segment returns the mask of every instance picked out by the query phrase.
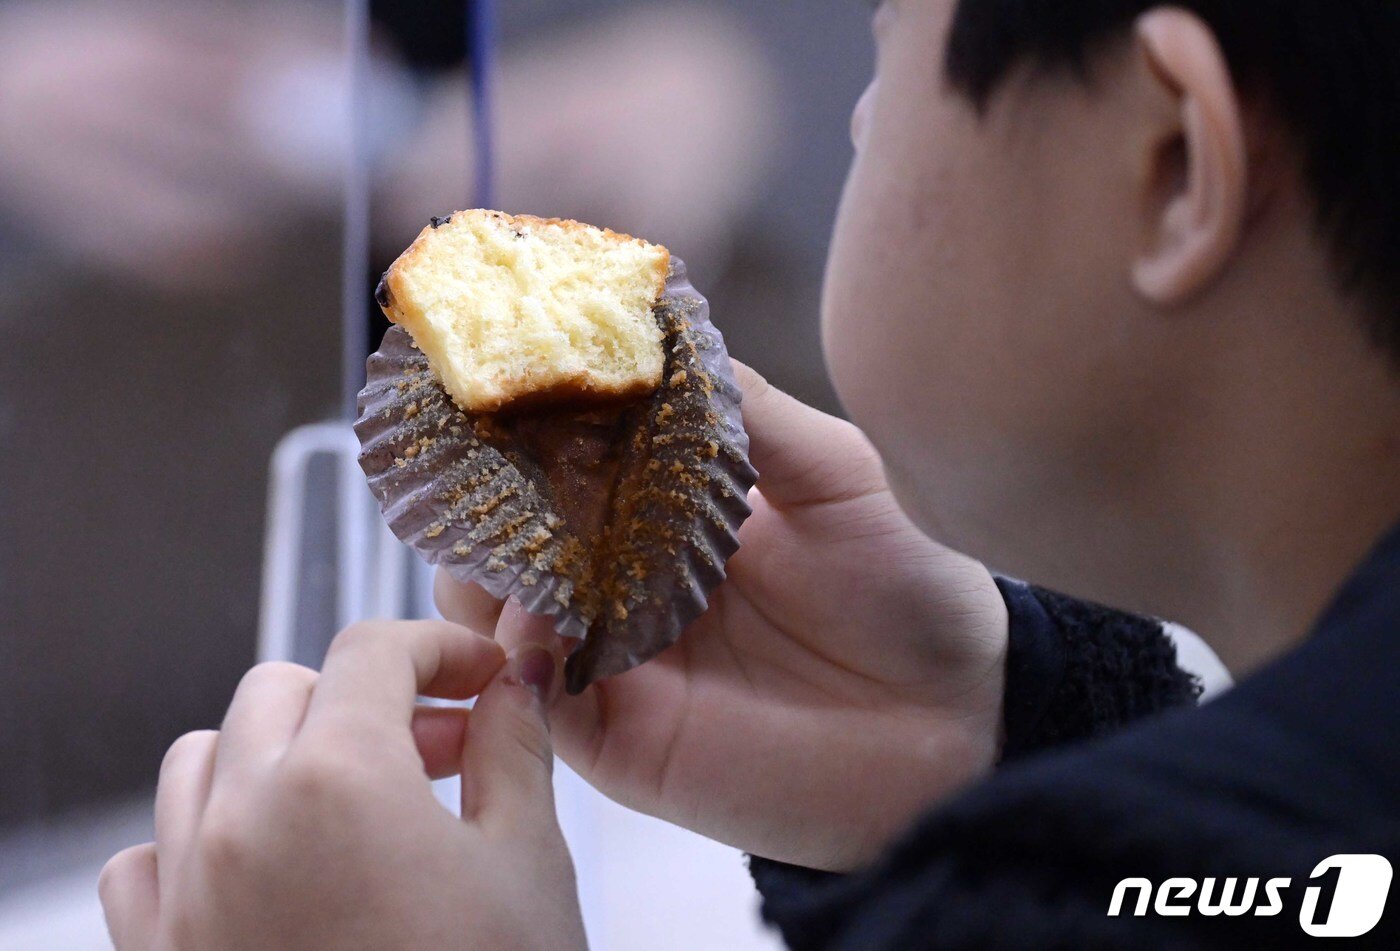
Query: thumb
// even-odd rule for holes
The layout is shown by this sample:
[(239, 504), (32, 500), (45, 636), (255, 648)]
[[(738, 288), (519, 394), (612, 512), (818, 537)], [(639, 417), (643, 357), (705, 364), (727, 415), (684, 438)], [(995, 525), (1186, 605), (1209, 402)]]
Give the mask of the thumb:
[(770, 504), (780, 508), (839, 501), (876, 491), (885, 484), (878, 454), (863, 433), (852, 424), (807, 405), (775, 387), (756, 371), (737, 360), (732, 360), (735, 376), (743, 392), (742, 411), (745, 428), (750, 438), (750, 458), (759, 473), (758, 487)]
[(486, 687), (471, 710), (463, 753), (462, 784), (462, 816), (487, 826), (515, 831), (528, 826), (557, 827), (552, 780), (554, 756), (545, 709), (558, 676), (558, 661), (549, 650), (537, 644), (524, 644), (510, 654), (504, 667)]

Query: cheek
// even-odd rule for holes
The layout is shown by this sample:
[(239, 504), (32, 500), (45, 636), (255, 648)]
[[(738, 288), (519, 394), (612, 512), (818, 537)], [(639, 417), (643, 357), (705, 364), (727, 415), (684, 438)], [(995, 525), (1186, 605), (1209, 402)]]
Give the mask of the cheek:
[(983, 361), (975, 351), (983, 339), (965, 329), (978, 313), (969, 295), (969, 282), (975, 279), (975, 254), (960, 223), (963, 195), (938, 152), (936, 135), (915, 138), (906, 123), (885, 123), (878, 114), (864, 116), (862, 149), (848, 181), (834, 231), (823, 302), (823, 344), (832, 380), (847, 412), (889, 459), (940, 438), (950, 416), (942, 408), (957, 395), (966, 367)]
[(982, 510), (998, 505), (1016, 477), (1017, 451), (1027, 449), (1024, 430), (1054, 406), (1035, 386), (1036, 368), (1047, 365), (1023, 351), (1036, 349), (1045, 284), (1035, 274), (1039, 239), (1027, 226), (971, 112), (953, 103), (935, 110), (926, 102), (905, 111), (876, 98), (861, 117), (861, 151), (847, 183), (833, 236), (823, 302), (823, 344), (832, 380), (850, 418), (865, 430), (880, 451), (903, 506), (916, 523), (976, 548), (973, 526)]
[(887, 213), (895, 183), (886, 180), (879, 150), (867, 150), (856, 163), (845, 188), (833, 235), (823, 297), (823, 347), (834, 385), (849, 415), (875, 437), (886, 414), (881, 412), (899, 386), (894, 376), (900, 367), (890, 365), (908, 343), (914, 290), (899, 257), (909, 238), (903, 222)]

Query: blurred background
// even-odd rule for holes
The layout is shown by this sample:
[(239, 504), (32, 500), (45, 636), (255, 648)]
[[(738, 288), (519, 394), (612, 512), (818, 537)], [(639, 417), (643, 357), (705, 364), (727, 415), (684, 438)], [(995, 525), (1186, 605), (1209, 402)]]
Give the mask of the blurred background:
[[(735, 354), (807, 401), (832, 411), (816, 331), (825, 245), (849, 154), (848, 116), (869, 72), (868, 6), (856, 0), (508, 0), (495, 6), (490, 129), (473, 128), (467, 6), (458, 0), (371, 2), (368, 27), (338, 0), (0, 0), (0, 445), (8, 462), (0, 482), (0, 950), (106, 948), (94, 885), (106, 856), (150, 836), (150, 794), (163, 751), (181, 732), (216, 726), (240, 676), (258, 655), (260, 612), (267, 656), (268, 586), (282, 588), (296, 659), (313, 662), (346, 609), (347, 547), (357, 540), (336, 493), (334, 454), (293, 459), (299, 517), (289, 553), (269, 537), (269, 474), (274, 449), (298, 426), (346, 419), (346, 344), (353, 367), (382, 330), (369, 305), (373, 279), (432, 216), (470, 205), (483, 131), (494, 141), (494, 205), (509, 211), (578, 218), (663, 242), (688, 262)], [(586, 916), (595, 948), (768, 948), (739, 854), (598, 801), (563, 774), (566, 831), (577, 844)], [(410, 614), (422, 572), (411, 572), (397, 590)]]

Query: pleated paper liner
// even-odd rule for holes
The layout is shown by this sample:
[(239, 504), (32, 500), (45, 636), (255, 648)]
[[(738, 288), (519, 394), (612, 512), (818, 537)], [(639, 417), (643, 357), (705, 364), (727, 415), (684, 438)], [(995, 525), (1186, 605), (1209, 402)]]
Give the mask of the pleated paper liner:
[(740, 414), (740, 398), (722, 337), (710, 320), (708, 302), (689, 283), (683, 262), (674, 258), (664, 294), (653, 312), (665, 334), (666, 362), (662, 385), (653, 395), (622, 408), (583, 411), (523, 411), (517, 414), (467, 414), (455, 406), (404, 329), (392, 327), (368, 363), (368, 382), (359, 399), (360, 463), (394, 535), (461, 582), (475, 582), (497, 598), (515, 597), (531, 613), (549, 617), (560, 634), (583, 642), (566, 662), (566, 689), (577, 694), (592, 682), (629, 670), (665, 650), (706, 609), (710, 592), (725, 578), (724, 565), (738, 547), (738, 529), (751, 512), (746, 496), (756, 479)]

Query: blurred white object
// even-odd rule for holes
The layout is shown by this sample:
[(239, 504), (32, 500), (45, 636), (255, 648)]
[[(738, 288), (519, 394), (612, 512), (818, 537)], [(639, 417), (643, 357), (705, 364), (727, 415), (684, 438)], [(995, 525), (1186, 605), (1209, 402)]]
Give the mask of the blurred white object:
[(1202, 702), (1213, 699), (1231, 688), (1234, 682), (1228, 670), (1202, 638), (1193, 631), (1174, 623), (1167, 623), (1163, 627), (1175, 644), (1177, 651), (1177, 663), (1184, 670), (1199, 678), (1203, 687)]
[(108, 937), (96, 886), (99, 868), (90, 868), (56, 879), (47, 880), (15, 891), (0, 899), (0, 951), (108, 951), (112, 946)]

